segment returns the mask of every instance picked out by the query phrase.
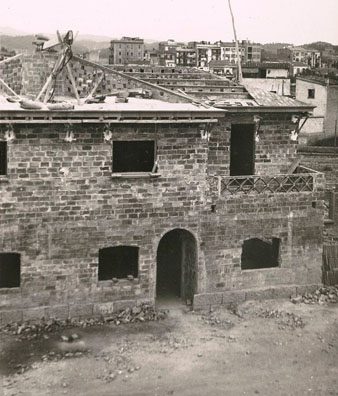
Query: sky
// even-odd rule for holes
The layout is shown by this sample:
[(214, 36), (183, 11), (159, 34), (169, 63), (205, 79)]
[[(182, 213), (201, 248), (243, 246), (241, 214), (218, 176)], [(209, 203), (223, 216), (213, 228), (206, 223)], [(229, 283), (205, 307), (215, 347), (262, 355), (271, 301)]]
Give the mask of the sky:
[[(231, 19), (227, 0), (108, 0), (58, 0), (54, 1), (38, 0), (0, 0), (0, 27), (6, 26), (30, 33), (54, 33), (58, 29), (63, 32), (68, 30), (79, 31), (79, 38), (84, 34), (104, 35), (114, 39), (124, 36), (138, 36), (146, 39), (165, 40), (170, 38), (179, 41), (214, 41), (219, 40), (228, 41), (233, 39)], [(231, 0), (236, 26), (238, 38), (262, 43), (273, 42), (284, 42), (298, 44), (320, 41), (326, 41), (338, 45), (338, 0)]]

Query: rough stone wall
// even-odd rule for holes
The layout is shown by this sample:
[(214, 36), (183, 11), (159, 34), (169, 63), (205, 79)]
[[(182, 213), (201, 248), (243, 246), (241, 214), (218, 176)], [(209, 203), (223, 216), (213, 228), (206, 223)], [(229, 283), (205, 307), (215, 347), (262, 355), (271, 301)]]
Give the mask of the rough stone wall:
[[(0, 307), (2, 321), (39, 318), (43, 316), (87, 316), (110, 312), (127, 304), (154, 299), (156, 276), (156, 251), (160, 240), (166, 232), (177, 228), (188, 230), (195, 237), (197, 244), (198, 269), (196, 294), (225, 293), (232, 290), (278, 285), (320, 283), (322, 206), (320, 201), (315, 209), (311, 203), (321, 197), (317, 193), (263, 194), (227, 196), (220, 198), (209, 191), (208, 172), (226, 175), (228, 167), (229, 119), (216, 126), (209, 142), (201, 138), (199, 127), (179, 125), (117, 126), (113, 128), (113, 140), (140, 139), (156, 139), (160, 177), (139, 179), (111, 179), (112, 146), (103, 139), (102, 126), (73, 126), (76, 141), (69, 143), (63, 142), (66, 133), (63, 125), (38, 126), (15, 126), (16, 140), (8, 143), (8, 178), (0, 180), (0, 251), (21, 253), (21, 288), (0, 289), (1, 298)], [(100, 248), (119, 245), (139, 246), (139, 276), (135, 280), (98, 281), (98, 252)], [(265, 174), (285, 172), (287, 155), (294, 156), (294, 147), (279, 134), (288, 134), (285, 120), (270, 118), (263, 126), (264, 131), (258, 152), (259, 157), (265, 153), (271, 161), (258, 163), (257, 170)], [(241, 271), (240, 266), (241, 247), (244, 240), (253, 237), (277, 237), (281, 239), (281, 268)], [(211, 204), (216, 204), (216, 214), (211, 209)]]

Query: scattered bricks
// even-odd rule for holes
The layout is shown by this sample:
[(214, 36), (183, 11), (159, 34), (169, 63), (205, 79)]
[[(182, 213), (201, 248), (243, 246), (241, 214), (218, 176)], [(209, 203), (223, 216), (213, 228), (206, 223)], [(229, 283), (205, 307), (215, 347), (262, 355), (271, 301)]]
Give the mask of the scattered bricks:
[(93, 311), (94, 316), (103, 316), (111, 314), (114, 312), (114, 302), (108, 302), (106, 303), (102, 303), (94, 304)]
[(46, 314), (47, 314), (45, 307), (39, 307), (37, 308), (28, 308), (24, 310), (23, 311), (23, 321), (38, 321), (44, 318), (46, 318)]
[(14, 310), (10, 311), (4, 311), (0, 313), (1, 323), (6, 324), (4, 323), (21, 322), (23, 319), (23, 314), (21, 310)]
[(68, 305), (64, 305), (60, 306), (52, 306), (48, 308), (49, 317), (63, 320), (68, 318), (69, 316), (69, 309)]
[(83, 304), (79, 305), (77, 304), (75, 305), (70, 305), (69, 310), (69, 315), (71, 318), (78, 317), (89, 317), (93, 315), (93, 304)]

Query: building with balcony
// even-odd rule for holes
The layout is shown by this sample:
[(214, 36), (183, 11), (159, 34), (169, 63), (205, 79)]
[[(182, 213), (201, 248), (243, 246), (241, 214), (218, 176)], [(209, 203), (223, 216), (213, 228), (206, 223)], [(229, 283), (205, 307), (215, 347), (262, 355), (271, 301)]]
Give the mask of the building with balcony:
[[(221, 50), (221, 60), (227, 61), (232, 64), (237, 64), (238, 60), (235, 42), (224, 42), (220, 41), (219, 43)], [(245, 61), (245, 47), (239, 43), (239, 50), (241, 62)]]
[[(74, 109), (60, 110), (46, 102), (33, 110), (23, 109), (18, 102), (11, 103), (6, 100), (7, 91), (0, 99), (0, 286), (2, 298), (0, 317), (2, 322), (39, 319), (49, 317), (63, 318), (107, 315), (124, 307), (147, 302), (153, 303), (168, 296), (178, 296), (198, 309), (256, 297), (283, 296), (299, 293), (321, 283), (321, 275), (324, 178), (322, 174), (299, 165), (296, 152), (298, 124), (293, 118), (303, 118), (313, 111), (312, 105), (256, 89), (248, 89), (226, 81), (219, 101), (204, 100), (210, 93), (189, 96), (109, 67), (101, 66), (73, 56), (69, 63), (76, 83), (86, 75), (100, 95), (108, 95), (103, 103), (84, 103), (89, 91), (79, 90), (80, 102), (73, 98), (70, 81), (64, 78), (55, 85), (55, 100), (67, 96)], [(19, 94), (37, 95), (44, 83), (40, 78), (53, 69), (52, 55), (41, 52), (22, 61), (22, 67), (34, 72), (16, 85), (10, 68), (3, 76), (10, 86), (21, 86)], [(135, 89), (147, 89), (148, 95), (135, 97)], [(31, 64), (40, 64), (40, 70), (30, 68)], [(165, 75), (165, 69), (160, 69), (159, 76)], [(190, 74), (181, 70), (177, 75)]]
[(111, 40), (110, 47), (109, 64), (125, 64), (142, 63), (144, 59), (144, 40), (137, 37), (123, 37), (119, 40)]
[(309, 67), (314, 68), (321, 66), (321, 52), (314, 49), (310, 49), (301, 47), (297, 47), (289, 46), (290, 47), (279, 48), (277, 51), (277, 56), (279, 60), (287, 61), (293, 63), (298, 62), (307, 64)]
[(175, 67), (176, 65), (176, 49), (181, 46), (183, 46), (184, 45), (173, 40), (167, 40), (167, 41), (159, 43), (159, 64), (160, 66), (171, 67)]
[(177, 47), (176, 50), (176, 65), (179, 66), (195, 67), (196, 65), (196, 51), (194, 48), (182, 47)]

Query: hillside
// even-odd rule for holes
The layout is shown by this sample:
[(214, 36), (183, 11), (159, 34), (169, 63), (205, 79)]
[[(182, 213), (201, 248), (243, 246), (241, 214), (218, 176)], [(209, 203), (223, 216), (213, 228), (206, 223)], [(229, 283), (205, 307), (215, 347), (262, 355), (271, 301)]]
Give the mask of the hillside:
[(336, 51), (338, 51), (338, 45), (334, 45), (330, 43), (326, 42), (324, 42), (318, 41), (320, 42), (316, 42), (302, 45), (302, 47), (307, 48), (315, 49), (319, 51), (321, 51), (328, 47), (329, 47), (335, 50)]

